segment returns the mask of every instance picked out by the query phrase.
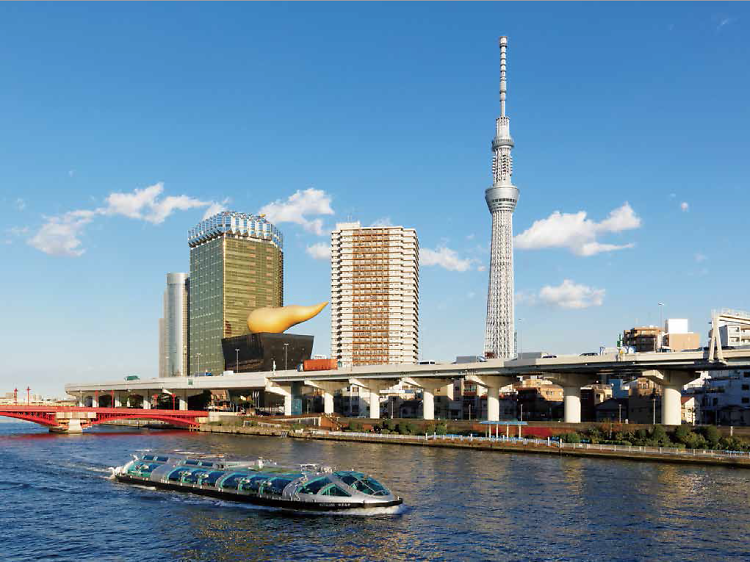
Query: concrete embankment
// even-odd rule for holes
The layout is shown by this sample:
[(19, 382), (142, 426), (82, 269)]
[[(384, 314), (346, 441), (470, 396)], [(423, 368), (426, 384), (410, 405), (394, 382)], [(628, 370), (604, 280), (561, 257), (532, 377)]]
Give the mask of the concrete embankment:
[(286, 437), (290, 431), (286, 428), (263, 426), (222, 425), (201, 424), (198, 430), (204, 432), (228, 434), (264, 436), (273, 436)]
[(599, 449), (594, 445), (589, 448), (560, 447), (555, 445), (542, 445), (535, 443), (493, 441), (464, 438), (431, 439), (402, 437), (395, 439), (375, 434), (371, 436), (353, 435), (334, 435), (322, 433), (298, 432), (290, 432), (288, 436), (293, 438), (326, 440), (359, 443), (370, 443), (468, 449), (494, 451), (509, 453), (522, 453), (582, 457), (608, 458), (617, 460), (650, 461), (686, 464), (715, 465), (750, 468), (750, 456), (714, 456), (697, 450), (694, 455), (689, 453), (675, 454), (674, 450), (670, 451), (665, 448), (664, 452), (635, 450), (630, 451)]

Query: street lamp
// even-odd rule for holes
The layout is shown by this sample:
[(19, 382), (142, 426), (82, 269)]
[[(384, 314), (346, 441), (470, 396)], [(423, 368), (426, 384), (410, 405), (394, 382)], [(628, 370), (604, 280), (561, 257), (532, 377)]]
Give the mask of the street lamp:
[[(664, 326), (663, 323), (663, 311), (664, 303), (660, 302), (658, 304), (660, 312), (660, 323), (656, 338), (660, 340), (661, 332), (662, 332)], [(660, 341), (658, 343), (659, 348), (663, 347), (662, 346), (662, 342)]]
[(235, 348), (236, 356), (236, 372), (239, 372), (239, 354), (240, 348)]
[(288, 355), (288, 343), (284, 343), (285, 355), (285, 370), (288, 370), (288, 361), (287, 363)]

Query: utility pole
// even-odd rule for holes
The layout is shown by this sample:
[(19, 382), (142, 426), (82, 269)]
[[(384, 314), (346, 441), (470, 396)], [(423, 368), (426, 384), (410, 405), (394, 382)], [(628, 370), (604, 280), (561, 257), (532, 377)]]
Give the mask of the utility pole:
[(288, 343), (284, 343), (285, 357), (285, 370), (288, 370), (288, 364), (287, 360), (288, 356)]
[(235, 348), (236, 356), (236, 371), (234, 372), (239, 372), (239, 354), (240, 348)]
[(652, 425), (656, 425), (656, 414), (655, 405), (656, 399), (655, 395), (652, 395)]

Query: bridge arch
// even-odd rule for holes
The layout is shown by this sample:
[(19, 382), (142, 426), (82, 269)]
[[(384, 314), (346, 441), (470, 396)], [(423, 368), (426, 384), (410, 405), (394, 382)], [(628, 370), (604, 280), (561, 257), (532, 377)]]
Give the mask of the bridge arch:
[(54, 412), (50, 413), (41, 413), (25, 412), (21, 411), (17, 412), (0, 411), (0, 416), (27, 421), (48, 427), (54, 427), (59, 426)]

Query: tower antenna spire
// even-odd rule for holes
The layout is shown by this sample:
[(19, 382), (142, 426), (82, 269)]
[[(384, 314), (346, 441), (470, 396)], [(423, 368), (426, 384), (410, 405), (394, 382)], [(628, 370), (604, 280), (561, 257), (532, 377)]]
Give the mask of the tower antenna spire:
[(506, 114), (505, 109), (507, 86), (506, 85), (506, 52), (508, 43), (506, 35), (499, 38), (500, 54), (500, 101), (501, 115), (503, 118)]

